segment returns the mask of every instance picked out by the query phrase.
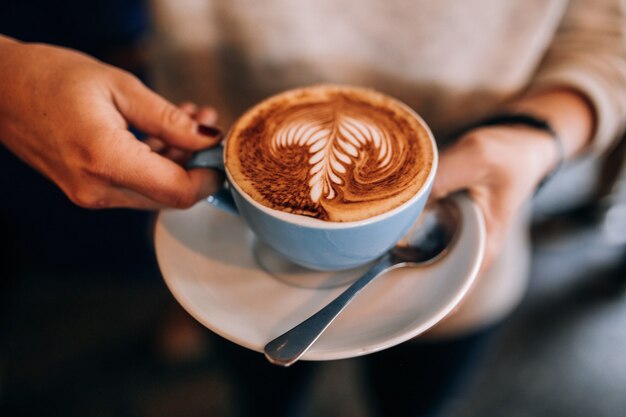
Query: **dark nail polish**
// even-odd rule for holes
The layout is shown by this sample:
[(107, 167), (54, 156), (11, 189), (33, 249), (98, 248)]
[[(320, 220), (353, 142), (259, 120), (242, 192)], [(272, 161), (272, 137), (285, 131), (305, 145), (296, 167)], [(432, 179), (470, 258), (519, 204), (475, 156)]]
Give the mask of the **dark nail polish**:
[(204, 136), (217, 137), (221, 137), (223, 136), (223, 132), (218, 128), (201, 124), (199, 124), (198, 127), (198, 133)]

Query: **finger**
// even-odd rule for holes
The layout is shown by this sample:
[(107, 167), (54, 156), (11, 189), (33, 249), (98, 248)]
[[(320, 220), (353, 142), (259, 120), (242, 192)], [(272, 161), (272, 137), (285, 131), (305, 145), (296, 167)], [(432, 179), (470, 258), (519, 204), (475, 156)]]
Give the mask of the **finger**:
[(193, 154), (176, 148), (169, 148), (162, 154), (165, 158), (169, 159), (181, 166), (185, 166)]
[(487, 238), (485, 244), (485, 249), (483, 261), (481, 265), (481, 271), (487, 270), (494, 262), (502, 252), (502, 248), (508, 231), (506, 220), (500, 217), (498, 213), (494, 212), (486, 212), (483, 210), (487, 232)]
[[(169, 148), (162, 140), (155, 137), (149, 137), (143, 141), (149, 146), (152, 151), (163, 155), (167, 153)], [(194, 103), (190, 102), (184, 102), (179, 104), (179, 108), (189, 115), (193, 116), (197, 112), (198, 108)]]
[(169, 207), (186, 208), (216, 192), (223, 182), (222, 174), (214, 170), (198, 169), (187, 171), (172, 161), (151, 151), (147, 145), (135, 140), (131, 133), (123, 129), (118, 129), (117, 134), (116, 146), (109, 148), (109, 152), (103, 158), (103, 166), (113, 167), (100, 175), (106, 179), (121, 187), (129, 189)]
[(118, 87), (114, 90), (115, 98), (118, 109), (126, 119), (130, 123), (139, 129), (152, 136), (156, 137), (173, 146), (192, 151), (203, 149), (217, 144), (221, 139), (221, 131), (216, 128), (198, 123), (188, 114), (149, 89), (133, 76), (123, 76), (118, 81)]
[(150, 147), (150, 149), (154, 152), (161, 154), (167, 150), (167, 146), (166, 145), (162, 140), (152, 137), (145, 139), (143, 142)]
[[(180, 165), (184, 165), (191, 156), (190, 152), (180, 149), (168, 146), (161, 140), (151, 136), (143, 141), (151, 148), (151, 150), (164, 156)], [(198, 106), (191, 102), (184, 102), (179, 104), (179, 108), (193, 117), (197, 121), (204, 124), (213, 124), (217, 118), (217, 111), (211, 107), (205, 106), (198, 111)]]
[(70, 199), (78, 206), (88, 209), (129, 208), (149, 210), (156, 210), (165, 208), (165, 206), (142, 195), (133, 191), (117, 187), (109, 181), (94, 179), (88, 185), (83, 183), (83, 186), (70, 192), (64, 190)]
[(192, 156), (192, 152), (186, 151), (173, 147), (168, 146), (158, 139), (154, 138), (149, 138), (143, 141), (147, 145), (148, 145), (151, 151), (163, 156), (175, 162), (179, 165), (184, 166)]
[(194, 103), (187, 101), (180, 103), (178, 107), (183, 111), (189, 115), (193, 117), (198, 110), (198, 106)]
[(200, 123), (208, 125), (215, 125), (218, 119), (218, 115), (217, 110), (212, 107), (208, 106), (203, 106), (195, 113), (195, 119)]
[(479, 161), (473, 160), (473, 155), (467, 150), (468, 146), (463, 142), (459, 142), (441, 154), (433, 188), (430, 194), (436, 199), (444, 197), (454, 192), (466, 189), (470, 186), (478, 183), (483, 177), (484, 173)]
[(143, 210), (160, 210), (166, 208), (166, 206), (131, 190), (119, 189), (114, 189), (109, 192), (106, 198), (102, 200), (106, 206), (106, 208), (129, 208)]

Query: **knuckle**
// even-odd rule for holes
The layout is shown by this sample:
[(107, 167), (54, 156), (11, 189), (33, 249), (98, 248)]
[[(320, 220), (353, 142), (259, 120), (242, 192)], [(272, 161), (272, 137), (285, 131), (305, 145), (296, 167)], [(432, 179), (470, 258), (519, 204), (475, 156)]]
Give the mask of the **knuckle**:
[(101, 161), (96, 160), (85, 168), (85, 170), (91, 177), (96, 178), (105, 182), (108, 183), (112, 182), (113, 178), (110, 167), (109, 169), (106, 164)]
[(98, 193), (93, 191), (89, 189), (80, 188), (72, 192), (69, 196), (70, 200), (75, 204), (80, 207), (88, 209), (98, 209), (105, 208), (110, 206), (110, 202)]
[(79, 143), (72, 150), (77, 157), (76, 165), (83, 168), (84, 171), (89, 172), (90, 167), (94, 166), (97, 162), (99, 158), (98, 154), (93, 146), (84, 146), (80, 144), (81, 140), (77, 140), (74, 142)]
[(76, 157), (74, 163), (77, 168), (81, 171), (81, 175), (86, 176), (98, 176), (108, 168), (106, 161), (109, 161), (113, 150), (117, 149), (119, 140), (115, 131), (99, 130), (93, 130), (88, 133), (82, 132), (74, 137), (72, 141), (74, 146), (71, 150)]
[(187, 122), (188, 118), (184, 111), (166, 102), (163, 106), (161, 113), (161, 119), (164, 126), (179, 126), (183, 125)]
[(109, 160), (100, 156), (96, 157), (84, 158), (81, 171), (81, 177), (82, 177), (92, 182), (102, 182), (109, 184), (114, 182), (113, 168), (108, 161)]
[(477, 132), (473, 132), (469, 134), (465, 137), (464, 142), (465, 146), (469, 147), (472, 151), (479, 155), (485, 151), (485, 140), (483, 135), (478, 130)]
[(479, 133), (477, 132), (466, 137), (465, 144), (469, 149), (474, 159), (484, 166), (489, 167), (494, 167), (499, 165), (501, 159), (496, 149), (494, 149), (492, 142), (488, 136)]
[(133, 74), (124, 70), (119, 69), (115, 68), (115, 74), (122, 85), (129, 88), (135, 88), (143, 86), (143, 82), (139, 78)]
[(101, 198), (96, 201), (93, 208), (98, 209), (103, 209), (113, 207), (113, 206), (112, 202), (107, 199), (105, 199)]
[(177, 107), (183, 111), (189, 114), (195, 113), (198, 109), (197, 105), (194, 103), (190, 101), (182, 101)]

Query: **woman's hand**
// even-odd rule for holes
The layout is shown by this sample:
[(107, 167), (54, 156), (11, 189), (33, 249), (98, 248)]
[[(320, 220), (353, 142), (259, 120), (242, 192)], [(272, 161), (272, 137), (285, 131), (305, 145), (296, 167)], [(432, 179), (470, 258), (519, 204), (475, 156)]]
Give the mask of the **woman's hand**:
[[(77, 52), (52, 46), (19, 43), (0, 36), (0, 141), (25, 162), (55, 182), (74, 203), (87, 208), (127, 207), (145, 209), (168, 207), (186, 208), (215, 191), (221, 181), (221, 174), (207, 170), (186, 170), (179, 164), (193, 151), (216, 145), (221, 139), (219, 130), (210, 126), (215, 120), (215, 112), (186, 104), (181, 110), (147, 88), (134, 76)], [(145, 143), (136, 139), (128, 129), (129, 124), (151, 136)]]
[[(533, 194), (538, 184), (558, 163), (559, 149), (547, 132), (522, 125), (501, 125), (480, 128), (466, 133), (455, 145), (441, 154), (438, 174), (433, 187), (432, 198), (441, 198), (455, 191), (467, 190), (482, 210), (486, 220), (487, 238), (483, 270), (488, 268), (501, 251), (508, 231), (521, 207)], [(565, 159), (571, 158), (583, 152), (591, 142), (595, 118), (593, 108), (586, 98), (577, 91), (564, 87), (544, 90), (521, 98), (506, 105), (514, 112), (529, 113), (549, 122), (561, 139)]]
[(482, 210), (486, 222), (487, 236), (485, 257), (483, 263), (483, 270), (489, 267), (502, 248), (508, 231), (516, 215), (526, 200), (532, 196), (537, 185), (546, 174), (557, 162), (558, 152), (553, 140), (547, 132), (519, 125), (513, 126), (492, 126), (472, 130), (459, 139), (457, 143), (441, 154), (438, 173), (432, 191), (432, 198), (438, 199), (459, 190), (468, 190), (469, 194)]

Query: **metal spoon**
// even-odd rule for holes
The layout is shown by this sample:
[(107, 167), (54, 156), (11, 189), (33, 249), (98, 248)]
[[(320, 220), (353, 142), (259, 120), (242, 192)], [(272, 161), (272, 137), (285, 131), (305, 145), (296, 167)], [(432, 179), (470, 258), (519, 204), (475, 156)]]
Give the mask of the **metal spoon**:
[(283, 366), (290, 366), (302, 357), (334, 320), (364, 287), (376, 278), (386, 272), (397, 268), (425, 266), (434, 262), (441, 258), (452, 245), (460, 228), (460, 210), (451, 200), (441, 200), (425, 210), (420, 219), (400, 242), (379, 259), (373, 267), (331, 302), (315, 314), (265, 345), (264, 350), (265, 356), (271, 363)]

